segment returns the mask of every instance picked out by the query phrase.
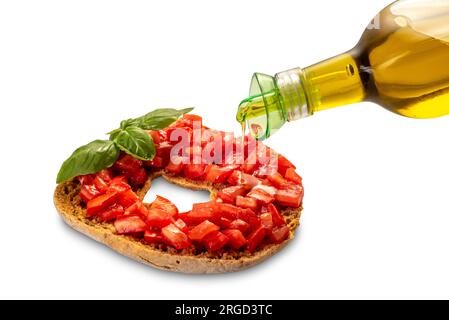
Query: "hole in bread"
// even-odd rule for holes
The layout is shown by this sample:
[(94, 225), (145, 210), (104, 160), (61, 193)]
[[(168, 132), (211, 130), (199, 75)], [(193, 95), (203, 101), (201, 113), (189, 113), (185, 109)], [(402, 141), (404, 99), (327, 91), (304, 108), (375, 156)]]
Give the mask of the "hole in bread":
[(163, 178), (159, 177), (151, 182), (151, 186), (149, 190), (146, 194), (144, 198), (144, 203), (150, 203), (154, 201), (157, 195), (164, 197), (168, 199), (174, 203), (178, 208), (180, 212), (183, 212), (191, 210), (193, 204), (198, 203), (210, 201), (210, 191), (199, 191), (193, 190), (173, 184), (168, 182)]

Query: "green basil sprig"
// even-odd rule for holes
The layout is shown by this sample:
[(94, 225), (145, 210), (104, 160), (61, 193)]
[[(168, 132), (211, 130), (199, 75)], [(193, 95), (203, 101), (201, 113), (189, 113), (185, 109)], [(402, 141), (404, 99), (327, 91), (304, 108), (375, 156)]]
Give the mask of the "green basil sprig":
[(57, 184), (69, 180), (77, 176), (82, 175), (95, 173), (112, 166), (117, 160), (120, 154), (120, 150), (138, 159), (146, 161), (154, 159), (155, 153), (155, 146), (151, 136), (146, 130), (160, 130), (168, 126), (177, 120), (180, 116), (193, 110), (193, 108), (188, 108), (179, 110), (167, 108), (155, 110), (141, 117), (122, 121), (119, 128), (109, 132), (110, 140), (96, 140), (86, 145), (79, 148), (65, 161), (61, 167), (56, 180)]

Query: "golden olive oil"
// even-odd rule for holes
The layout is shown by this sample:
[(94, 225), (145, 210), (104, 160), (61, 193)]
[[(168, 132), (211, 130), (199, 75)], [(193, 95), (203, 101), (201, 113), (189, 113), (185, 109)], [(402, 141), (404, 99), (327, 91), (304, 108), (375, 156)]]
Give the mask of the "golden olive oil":
[(251, 96), (243, 101), (239, 108), (237, 119), (240, 123), (247, 123), (251, 134), (260, 140), (266, 138), (286, 122), (309, 116), (316, 112), (348, 104), (364, 101), (372, 101), (395, 113), (412, 118), (433, 118), (449, 114), (449, 0), (403, 0), (393, 3), (378, 14), (378, 25), (366, 30), (357, 46), (348, 52), (303, 69), (299, 68), (280, 73), (273, 77), (257, 74), (253, 77)]

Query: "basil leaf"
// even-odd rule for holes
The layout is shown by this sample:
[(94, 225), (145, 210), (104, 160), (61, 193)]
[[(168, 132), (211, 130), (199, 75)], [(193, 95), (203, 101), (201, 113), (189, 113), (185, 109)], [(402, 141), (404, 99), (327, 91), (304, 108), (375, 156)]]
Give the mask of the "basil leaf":
[(119, 156), (120, 151), (114, 142), (105, 140), (96, 140), (88, 144), (77, 149), (62, 165), (58, 174), (56, 182), (59, 183), (66, 181), (80, 175), (90, 174), (98, 172), (113, 165), (115, 163)]
[(122, 130), (128, 126), (135, 126), (145, 130), (160, 130), (165, 128), (177, 120), (180, 116), (193, 110), (195, 108), (187, 108), (178, 110), (170, 108), (161, 108), (148, 113), (146, 115), (133, 119), (122, 121), (121, 126)]
[(154, 143), (151, 137), (147, 132), (140, 128), (135, 126), (130, 126), (125, 128), (114, 134), (116, 136), (112, 139), (121, 150), (138, 159), (143, 160), (153, 160), (155, 153), (155, 148)]

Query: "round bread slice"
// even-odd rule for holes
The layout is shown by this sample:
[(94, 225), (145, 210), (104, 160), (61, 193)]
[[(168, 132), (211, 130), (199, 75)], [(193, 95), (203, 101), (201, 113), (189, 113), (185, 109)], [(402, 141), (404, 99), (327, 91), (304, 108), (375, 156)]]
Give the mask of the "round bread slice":
[[(54, 201), (57, 211), (66, 223), (76, 230), (115, 250), (121, 254), (140, 262), (159, 269), (176, 272), (201, 274), (208, 273), (222, 273), (239, 271), (260, 263), (280, 250), (290, 241), (294, 238), (294, 232), (299, 225), (299, 220), (302, 208), (295, 209), (287, 208), (281, 211), (290, 229), (289, 239), (280, 244), (269, 244), (262, 247), (252, 254), (245, 251), (230, 251), (226, 250), (212, 254), (207, 252), (196, 253), (188, 250), (178, 251), (172, 248), (146, 244), (129, 236), (116, 234), (113, 224), (101, 222), (86, 218), (86, 213), (79, 196), (80, 185), (75, 180), (59, 184), (56, 188), (54, 195)], [(173, 176), (163, 171), (151, 173), (147, 182), (138, 193), (142, 200), (151, 185), (151, 181), (160, 176), (172, 183), (183, 187), (195, 190), (210, 190), (212, 200), (220, 189), (216, 186), (206, 183)]]

